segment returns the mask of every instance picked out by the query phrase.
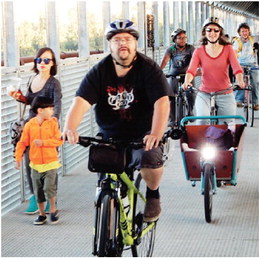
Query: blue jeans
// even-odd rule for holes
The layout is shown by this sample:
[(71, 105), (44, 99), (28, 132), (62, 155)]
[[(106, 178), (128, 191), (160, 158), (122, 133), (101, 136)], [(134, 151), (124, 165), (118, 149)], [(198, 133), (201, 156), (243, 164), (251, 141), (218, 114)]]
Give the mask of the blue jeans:
[[(259, 88), (259, 68), (255, 69), (252, 69), (250, 75), (250, 83), (252, 87), (252, 103), (255, 104), (259, 104), (258, 100)], [(236, 102), (240, 102), (243, 103), (245, 99), (245, 91), (243, 90), (238, 90), (240, 91), (236, 91), (235, 96)]]
[[(217, 107), (217, 115), (222, 116), (231, 116), (236, 115), (236, 105), (235, 98), (233, 93), (229, 93), (229, 94), (216, 95), (215, 99), (215, 103)], [(208, 93), (202, 92), (198, 92), (195, 103), (196, 116), (210, 116), (211, 105), (210, 103), (211, 95)], [(197, 124), (201, 125), (202, 124), (209, 124), (209, 121), (205, 120), (197, 120)], [(223, 124), (224, 122), (231, 123), (229, 122), (234, 122), (233, 119), (226, 119), (223, 121), (221, 121), (222, 119), (218, 123)]]

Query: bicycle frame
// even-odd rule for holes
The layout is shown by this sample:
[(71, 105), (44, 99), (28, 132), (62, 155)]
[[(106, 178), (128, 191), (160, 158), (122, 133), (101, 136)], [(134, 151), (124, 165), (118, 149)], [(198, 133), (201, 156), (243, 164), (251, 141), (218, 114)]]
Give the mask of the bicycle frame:
[[(143, 201), (146, 202), (146, 200), (142, 193), (134, 186), (134, 181), (130, 179), (126, 172), (122, 172), (124, 173), (118, 175), (116, 174), (106, 174), (107, 177), (100, 181), (107, 180), (105, 179), (110, 178), (109, 184), (109, 188), (107, 188), (100, 190), (105, 192), (115, 191), (116, 196), (115, 199), (117, 199), (119, 203), (120, 211), (120, 216), (119, 227), (121, 231), (123, 240), (123, 244), (130, 246), (134, 244), (134, 242), (138, 237), (142, 238), (151, 228), (155, 226), (155, 222), (150, 223), (146, 229), (142, 231), (140, 236), (138, 235), (133, 235), (133, 220), (134, 194), (138, 194)], [(120, 197), (119, 192), (120, 186), (119, 179), (126, 184), (127, 188), (128, 188), (127, 192), (127, 196), (129, 201), (129, 205), (130, 209), (128, 215), (125, 210), (122, 198)], [(103, 195), (100, 192), (97, 198)], [(98, 199), (97, 202), (98, 204)]]

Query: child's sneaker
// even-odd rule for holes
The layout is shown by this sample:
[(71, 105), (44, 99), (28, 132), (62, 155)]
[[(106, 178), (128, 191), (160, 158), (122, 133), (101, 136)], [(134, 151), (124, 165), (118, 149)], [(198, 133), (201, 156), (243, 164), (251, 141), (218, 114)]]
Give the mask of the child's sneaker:
[(39, 215), (37, 219), (35, 220), (33, 224), (36, 225), (42, 225), (46, 223), (47, 221), (47, 216), (43, 216)]
[(55, 213), (50, 213), (50, 216), (51, 224), (55, 224), (58, 223), (59, 220), (58, 211), (57, 209)]

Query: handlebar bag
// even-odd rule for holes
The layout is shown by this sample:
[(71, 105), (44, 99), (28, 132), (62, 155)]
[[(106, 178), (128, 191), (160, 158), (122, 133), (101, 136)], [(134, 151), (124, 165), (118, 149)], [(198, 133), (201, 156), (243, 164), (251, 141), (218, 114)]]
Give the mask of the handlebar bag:
[(90, 148), (89, 153), (88, 168), (91, 172), (108, 173), (120, 174), (121, 173), (125, 170), (126, 164), (126, 149), (111, 145), (99, 144), (95, 145), (91, 145)]

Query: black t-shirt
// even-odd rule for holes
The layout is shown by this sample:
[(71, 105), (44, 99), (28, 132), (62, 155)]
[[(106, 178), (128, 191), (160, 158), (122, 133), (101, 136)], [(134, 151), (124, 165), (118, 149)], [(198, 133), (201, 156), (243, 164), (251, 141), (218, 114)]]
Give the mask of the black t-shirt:
[(86, 75), (75, 95), (81, 97), (88, 101), (91, 105), (95, 104), (96, 121), (105, 137), (111, 137), (124, 140), (135, 139), (143, 137), (145, 133), (151, 130), (154, 103), (160, 98), (168, 95), (168, 86), (167, 81), (162, 71), (156, 63), (151, 59), (140, 53), (137, 53), (137, 58), (131, 70), (123, 77), (118, 77), (115, 70), (111, 55), (107, 56), (91, 69)]

